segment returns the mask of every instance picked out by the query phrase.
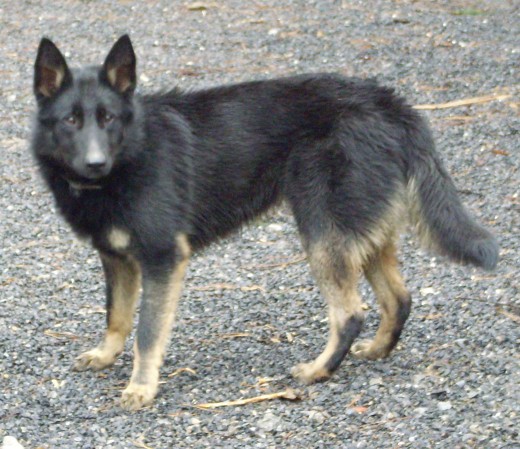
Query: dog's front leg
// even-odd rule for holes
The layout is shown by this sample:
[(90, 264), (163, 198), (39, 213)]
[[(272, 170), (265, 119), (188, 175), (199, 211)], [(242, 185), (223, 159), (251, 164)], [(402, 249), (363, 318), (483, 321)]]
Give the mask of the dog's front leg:
[(143, 295), (136, 338), (134, 345), (134, 362), (132, 376), (129, 384), (123, 392), (122, 399), (122, 407), (129, 410), (136, 410), (152, 402), (158, 390), (159, 370), (162, 364), (182, 286), (185, 272), (189, 257), (189, 249), (186, 238), (182, 236), (177, 238), (174, 261), (170, 263), (162, 263), (151, 270), (143, 265)]
[(78, 371), (90, 370), (100, 370), (113, 364), (117, 356), (122, 352), (127, 337), (131, 331), (135, 307), (138, 300), (141, 283), (141, 272), (139, 264), (131, 256), (115, 256), (102, 253), (101, 258), (106, 280), (107, 329), (103, 338), (98, 346), (80, 355), (76, 360), (73, 368)]

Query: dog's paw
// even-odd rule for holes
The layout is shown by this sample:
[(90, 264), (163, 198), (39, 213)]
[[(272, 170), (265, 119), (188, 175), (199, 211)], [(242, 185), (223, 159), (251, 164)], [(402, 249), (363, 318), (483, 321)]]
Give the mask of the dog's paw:
[(291, 374), (295, 379), (304, 384), (308, 385), (317, 382), (326, 380), (330, 378), (331, 374), (326, 368), (322, 367), (316, 367), (315, 362), (309, 363), (301, 363), (295, 366), (291, 370)]
[(137, 384), (131, 382), (123, 392), (122, 394), (121, 403), (122, 408), (131, 411), (139, 410), (145, 406), (151, 404), (157, 393), (157, 387), (147, 384)]
[(385, 358), (389, 352), (386, 347), (376, 346), (373, 340), (362, 340), (353, 344), (351, 348), (351, 352), (352, 356), (359, 359), (374, 360)]
[(73, 366), (73, 370), (77, 371), (96, 370), (100, 370), (112, 365), (116, 361), (116, 356), (110, 351), (104, 351), (98, 348), (93, 349), (85, 352), (78, 356), (75, 361)]

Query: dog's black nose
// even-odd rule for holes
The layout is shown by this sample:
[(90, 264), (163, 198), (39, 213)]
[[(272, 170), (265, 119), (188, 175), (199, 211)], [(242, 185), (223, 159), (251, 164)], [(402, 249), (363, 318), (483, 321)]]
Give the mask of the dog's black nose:
[(107, 163), (106, 159), (102, 159), (104, 160), (99, 160), (87, 161), (86, 165), (87, 165), (88, 168), (93, 170), (97, 170), (101, 169), (105, 167)]
[(99, 151), (90, 151), (86, 156), (85, 160), (85, 164), (88, 169), (95, 170), (99, 170), (105, 167), (107, 163), (107, 157), (104, 152), (97, 150)]

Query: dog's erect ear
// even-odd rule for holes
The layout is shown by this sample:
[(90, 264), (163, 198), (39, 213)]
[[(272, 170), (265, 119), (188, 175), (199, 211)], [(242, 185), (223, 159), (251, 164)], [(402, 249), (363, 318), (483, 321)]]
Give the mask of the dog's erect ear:
[(124, 35), (119, 38), (110, 51), (104, 63), (102, 74), (108, 83), (118, 92), (122, 94), (131, 94), (134, 90), (136, 86), (136, 57), (130, 39), (128, 35)]
[(64, 57), (53, 42), (46, 38), (42, 38), (39, 46), (34, 68), (34, 93), (38, 99), (53, 97), (60, 89), (70, 83), (72, 78)]

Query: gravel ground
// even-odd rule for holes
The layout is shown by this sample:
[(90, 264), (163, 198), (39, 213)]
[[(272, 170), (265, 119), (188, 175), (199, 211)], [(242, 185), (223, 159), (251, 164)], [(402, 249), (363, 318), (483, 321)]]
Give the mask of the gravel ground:
[[(27, 448), (520, 448), (519, 285), (520, 248), (519, 229), (519, 96), (520, 14), (518, 1), (333, 0), (244, 2), (239, 0), (212, 2), (51, 0), (0, 2), (0, 145), (3, 162), (0, 167), (0, 438), (10, 434)], [(410, 235), (403, 236), (402, 267), (415, 301), (412, 314), (396, 352), (385, 361), (363, 362), (348, 359), (329, 382), (308, 387), (298, 386), (288, 374), (291, 366), (316, 355), (327, 340), (324, 304), (301, 258), (301, 250), (290, 215), (282, 208), (230, 239), (196, 256), (190, 267), (185, 292), (163, 370), (161, 391), (153, 406), (137, 413), (122, 412), (117, 403), (131, 371), (130, 345), (111, 371), (74, 373), (69, 370), (74, 357), (97, 342), (104, 326), (103, 278), (96, 253), (76, 240), (58, 214), (37, 173), (27, 146), (33, 102), (31, 88), (33, 63), (40, 36), (51, 36), (74, 62), (100, 63), (116, 38), (125, 31), (131, 34), (139, 60), (141, 90), (177, 85), (192, 88), (248, 79), (312, 71), (337, 71), (348, 75), (373, 76), (395, 87), (415, 104), (438, 103), (489, 94), (506, 94), (509, 98), (470, 106), (426, 111), (447, 164), (468, 207), (497, 234), (502, 247), (499, 268), (493, 273), (453, 265), (419, 249)], [(300, 402), (277, 400), (205, 411), (194, 404), (240, 399), (282, 391), (288, 386), (298, 391)], [(366, 334), (373, 333), (378, 322), (374, 300), (365, 283), (361, 286), (368, 308)]]

